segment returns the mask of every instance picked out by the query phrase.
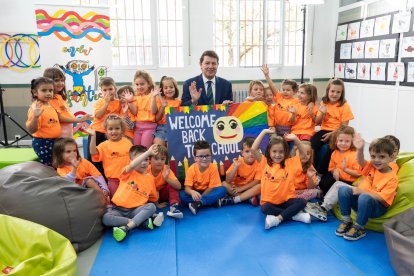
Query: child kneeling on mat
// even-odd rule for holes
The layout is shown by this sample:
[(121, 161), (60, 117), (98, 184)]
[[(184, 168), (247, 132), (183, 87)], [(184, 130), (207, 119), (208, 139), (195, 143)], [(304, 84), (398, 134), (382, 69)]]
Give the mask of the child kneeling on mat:
[(138, 145), (131, 147), (129, 152), (131, 163), (124, 168), (120, 178), (120, 184), (112, 199), (113, 206), (107, 211), (103, 217), (103, 224), (107, 226), (114, 226), (113, 231), (113, 236), (118, 243), (123, 240), (130, 230), (144, 223), (151, 229), (155, 226), (161, 226), (164, 218), (161, 212), (152, 222), (151, 218), (156, 211), (156, 207), (154, 203), (158, 201), (158, 193), (156, 189), (153, 176), (147, 172), (150, 156), (158, 155), (158, 145), (152, 145), (148, 150), (143, 146)]

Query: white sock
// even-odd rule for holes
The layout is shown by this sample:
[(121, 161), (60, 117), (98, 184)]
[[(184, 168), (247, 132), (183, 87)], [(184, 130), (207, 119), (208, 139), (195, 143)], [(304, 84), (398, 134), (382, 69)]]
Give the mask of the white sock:
[(240, 196), (236, 196), (235, 198), (234, 196), (234, 203), (236, 203), (236, 204), (241, 202)]

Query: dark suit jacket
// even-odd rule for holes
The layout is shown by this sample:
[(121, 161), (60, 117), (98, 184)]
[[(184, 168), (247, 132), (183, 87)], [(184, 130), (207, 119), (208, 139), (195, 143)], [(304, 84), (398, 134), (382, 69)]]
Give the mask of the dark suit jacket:
[[(208, 105), (207, 97), (203, 80), (201, 73), (200, 75), (190, 79), (186, 80), (183, 84), (183, 88), (182, 101), (181, 106), (187, 106), (191, 105), (191, 96), (189, 91), (189, 87), (193, 81), (196, 81), (197, 92), (202, 87), (202, 93), (197, 105)], [(220, 104), (224, 102), (222, 101), (228, 100), (233, 101), (232, 84), (225, 79), (216, 76), (215, 87), (215, 104)]]

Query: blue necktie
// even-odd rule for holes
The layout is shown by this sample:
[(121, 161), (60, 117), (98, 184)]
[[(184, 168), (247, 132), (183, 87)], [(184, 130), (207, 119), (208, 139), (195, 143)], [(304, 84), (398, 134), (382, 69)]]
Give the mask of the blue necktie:
[(210, 81), (207, 81), (207, 94), (206, 92), (207, 97), (208, 105), (213, 105), (214, 103), (212, 87), (212, 81), (208, 80)]

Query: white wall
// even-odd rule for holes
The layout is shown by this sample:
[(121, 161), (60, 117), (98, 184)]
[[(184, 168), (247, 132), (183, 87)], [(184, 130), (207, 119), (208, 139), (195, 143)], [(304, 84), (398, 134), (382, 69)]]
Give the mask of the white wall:
[[(336, 29), (338, 1), (328, 1), (323, 5), (319, 5), (308, 9), (309, 21), (307, 25), (308, 45), (306, 56), (305, 78), (326, 78), (333, 75), (334, 40)], [(212, 49), (213, 26), (212, 22), (213, 14), (213, 0), (189, 0), (188, 11), (190, 25), (189, 40), (189, 54), (188, 59), (189, 65), (184, 68), (156, 68), (148, 70), (153, 76), (155, 80), (159, 80), (162, 75), (173, 75), (178, 81), (182, 81), (200, 73), (198, 61), (203, 50)], [(0, 32), (11, 33), (21, 32), (26, 33), (36, 33), (34, 10), (34, 3), (57, 3), (57, 1), (37, 0), (0, 0)], [(42, 74), (42, 69), (33, 69), (23, 73), (17, 73), (7, 69), (0, 69), (0, 83), (9, 84), (28, 84), (30, 80)], [(261, 71), (257, 68), (227, 68), (219, 67), (219, 75), (232, 80), (242, 80), (263, 79)], [(300, 78), (301, 72), (300, 66), (271, 68), (271, 76), (278, 79), (285, 78)], [(131, 82), (134, 73), (138, 68), (131, 67), (126, 69), (113, 67), (110, 74), (118, 82)], [(74, 2), (63, 0), (58, 3), (70, 4)]]

